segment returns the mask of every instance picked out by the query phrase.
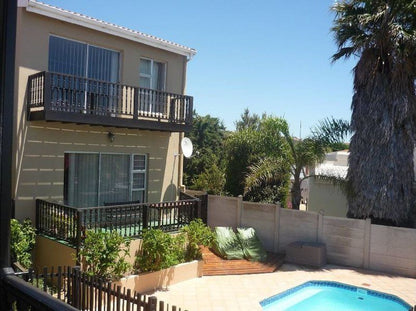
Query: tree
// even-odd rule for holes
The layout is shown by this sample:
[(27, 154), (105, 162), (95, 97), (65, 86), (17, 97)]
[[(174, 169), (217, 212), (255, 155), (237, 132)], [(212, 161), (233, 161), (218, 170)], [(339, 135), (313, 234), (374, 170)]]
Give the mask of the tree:
[(189, 138), (192, 140), (194, 147), (194, 156), (192, 158), (184, 160), (184, 183), (191, 188), (195, 188), (195, 183), (200, 175), (210, 169), (215, 164), (219, 170), (223, 170), (222, 157), (223, 141), (226, 134), (224, 124), (217, 118), (209, 116), (211, 115), (201, 116), (194, 112), (193, 125), (192, 130), (189, 134)]
[(332, 151), (337, 151), (347, 149), (349, 148), (349, 144), (345, 142), (348, 137), (351, 133), (351, 127), (349, 122), (345, 120), (341, 119), (336, 119), (332, 117), (319, 121), (317, 126), (316, 126), (311, 130), (313, 138), (320, 141)]
[(274, 202), (280, 202), (285, 206), (290, 183), (290, 173), (291, 175), (290, 165), (291, 161), (289, 147), (282, 132), (289, 128), (285, 119), (269, 116), (262, 119), (257, 130), (252, 129), (250, 135), (254, 144), (255, 155), (253, 158), (253, 163), (248, 166), (247, 173), (244, 180), (245, 184), (244, 193), (246, 198), (253, 201)]
[(247, 129), (257, 129), (259, 128), (261, 119), (263, 119), (268, 116), (264, 113), (261, 118), (256, 114), (251, 114), (248, 108), (246, 108), (241, 116), (240, 120), (235, 122), (236, 130), (237, 132), (240, 131)]
[(332, 8), (336, 14), (332, 30), (339, 50), (333, 55), (333, 61), (354, 55), (360, 58), (354, 70), (354, 92), (352, 100), (352, 115), (351, 126), (353, 133), (350, 145), (349, 169), (347, 176), (349, 184), (349, 216), (357, 218), (370, 217), (378, 221), (389, 222), (399, 225), (406, 225), (415, 202), (415, 195), (412, 189), (414, 180), (413, 150), (415, 145), (416, 100), (415, 95), (416, 57), (416, 1), (402, 0), (391, 1), (381, 0), (345, 0), (335, 4)]
[(294, 138), (290, 135), (287, 123), (284, 119), (269, 117), (261, 121), (260, 129), (257, 133), (264, 138), (260, 139), (265, 149), (266, 158), (255, 165), (251, 166), (250, 173), (247, 177), (246, 182), (246, 189), (250, 189), (254, 186), (262, 185), (272, 183), (277, 176), (285, 177), (285, 171), (289, 173), (288, 177), (292, 176), (293, 179), (291, 187), (291, 200), (292, 208), (298, 209), (301, 201), (301, 186), (302, 180), (309, 177), (305, 170), (306, 167), (314, 165), (324, 159), (325, 155), (326, 147), (324, 143), (318, 139), (308, 138), (301, 140)]

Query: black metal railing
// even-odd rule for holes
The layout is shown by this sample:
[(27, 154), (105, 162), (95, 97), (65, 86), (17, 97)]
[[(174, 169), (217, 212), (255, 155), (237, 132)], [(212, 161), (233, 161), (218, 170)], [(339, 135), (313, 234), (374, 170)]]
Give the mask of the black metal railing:
[(40, 72), (29, 77), (27, 101), (28, 115), (29, 119), (37, 114), (42, 113), (43, 118), (48, 119), (46, 114), (48, 113), (56, 118), (60, 115), (65, 114), (65, 120), (55, 120), (59, 121), (69, 121), (87, 123), (96, 120), (100, 122), (112, 121), (106, 125), (118, 125), (128, 127), (136, 127), (140, 128), (140, 124), (147, 124), (139, 121), (148, 120), (160, 122), (163, 128), (164, 123), (190, 126), (192, 122), (193, 104), (193, 98), (189, 96), (156, 90), (130, 86), (122, 84), (96, 80), (87, 78), (50, 72)]
[(158, 301), (155, 296), (147, 296), (114, 284), (104, 279), (97, 277), (92, 277), (81, 271), (79, 267), (57, 267), (57, 270), (44, 268), (40, 273), (30, 270), (24, 273), (19, 273), (5, 277), (3, 284), (5, 288), (7, 301), (5, 304), (12, 309), (11, 306), (15, 304), (17, 310), (96, 310), (108, 311), (112, 310), (163, 311), (179, 311), (182, 309), (175, 306), (170, 306), (162, 301)]
[(178, 230), (183, 226), (188, 224), (194, 219), (200, 217), (200, 200), (196, 198), (189, 198), (189, 199), (171, 202), (149, 203), (136, 203), (83, 208), (77, 208), (54, 202), (38, 199), (36, 201), (36, 228), (38, 233), (52, 237), (66, 242), (73, 246), (78, 247), (85, 236), (85, 231), (88, 230), (98, 231), (115, 230), (124, 237), (140, 237), (144, 229), (151, 228), (159, 228), (167, 232), (173, 232)]

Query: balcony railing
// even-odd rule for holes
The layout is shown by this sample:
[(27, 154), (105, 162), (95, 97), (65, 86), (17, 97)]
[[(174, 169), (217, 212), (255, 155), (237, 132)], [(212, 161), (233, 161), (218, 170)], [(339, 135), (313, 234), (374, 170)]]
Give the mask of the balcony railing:
[(27, 98), (28, 120), (58, 121), (121, 127), (168, 131), (189, 131), (192, 123), (193, 97), (150, 89), (129, 86), (121, 84), (50, 72), (40, 72), (29, 77)]
[(189, 198), (189, 199), (171, 202), (151, 203), (138, 203), (82, 208), (73, 207), (54, 202), (36, 199), (36, 226), (37, 232), (66, 242), (75, 247), (79, 247), (85, 235), (86, 230), (101, 231), (110, 231), (115, 230), (124, 237), (140, 237), (144, 229), (153, 228), (159, 228), (166, 232), (173, 232), (178, 230), (183, 226), (188, 224), (193, 220), (201, 217), (200, 199), (194, 198)]

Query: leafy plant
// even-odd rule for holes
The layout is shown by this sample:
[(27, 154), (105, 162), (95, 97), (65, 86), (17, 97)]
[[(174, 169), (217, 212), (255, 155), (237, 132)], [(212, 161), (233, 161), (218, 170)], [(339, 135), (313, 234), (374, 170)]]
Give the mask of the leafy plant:
[(86, 266), (85, 272), (92, 276), (98, 276), (110, 279), (115, 279), (119, 278), (129, 270), (132, 266), (125, 260), (129, 255), (130, 240), (123, 237), (115, 231), (107, 232), (101, 232), (87, 231), (85, 240), (80, 250), (79, 254), (84, 261)]
[(204, 224), (201, 219), (196, 219), (191, 221), (189, 225), (185, 226), (181, 231), (187, 234), (187, 242), (188, 242), (186, 254), (185, 258), (189, 261), (196, 259), (200, 259), (202, 255), (198, 246), (202, 245), (210, 247), (214, 240), (214, 235), (210, 228)]
[(220, 170), (216, 164), (214, 164), (208, 168), (197, 177), (192, 188), (200, 190), (204, 190), (208, 192), (206, 193), (219, 195), (223, 193), (225, 182), (225, 176), (224, 172)]
[(36, 236), (35, 229), (32, 225), (31, 220), (27, 219), (21, 223), (15, 219), (11, 219), (10, 225), (11, 241), (10, 245), (11, 251), (11, 258), (13, 262), (18, 262), (25, 268), (31, 267), (32, 263), (32, 259), (31, 252), (35, 245), (35, 238)]
[(158, 229), (144, 230), (142, 237), (142, 245), (136, 256), (135, 267), (138, 271), (142, 272), (157, 271), (184, 262), (185, 256), (184, 252), (185, 238), (184, 234), (180, 234), (173, 236)]

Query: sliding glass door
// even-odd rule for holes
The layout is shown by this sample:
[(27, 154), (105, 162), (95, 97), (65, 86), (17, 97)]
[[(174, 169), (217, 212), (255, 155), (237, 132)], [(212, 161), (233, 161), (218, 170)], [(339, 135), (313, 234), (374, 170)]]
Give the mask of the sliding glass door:
[(85, 153), (65, 153), (64, 188), (64, 198), (65, 204), (77, 207), (91, 207), (114, 203), (134, 201), (145, 202), (146, 184), (147, 160), (146, 155), (128, 154)]
[(108, 114), (116, 111), (119, 94), (117, 83), (119, 82), (119, 70), (120, 54), (119, 52), (51, 35), (49, 39), (49, 71), (73, 76), (74, 77), (62, 76), (54, 76), (52, 83), (52, 97), (54, 106), (58, 109), (73, 111), (91, 112), (97, 114)]

